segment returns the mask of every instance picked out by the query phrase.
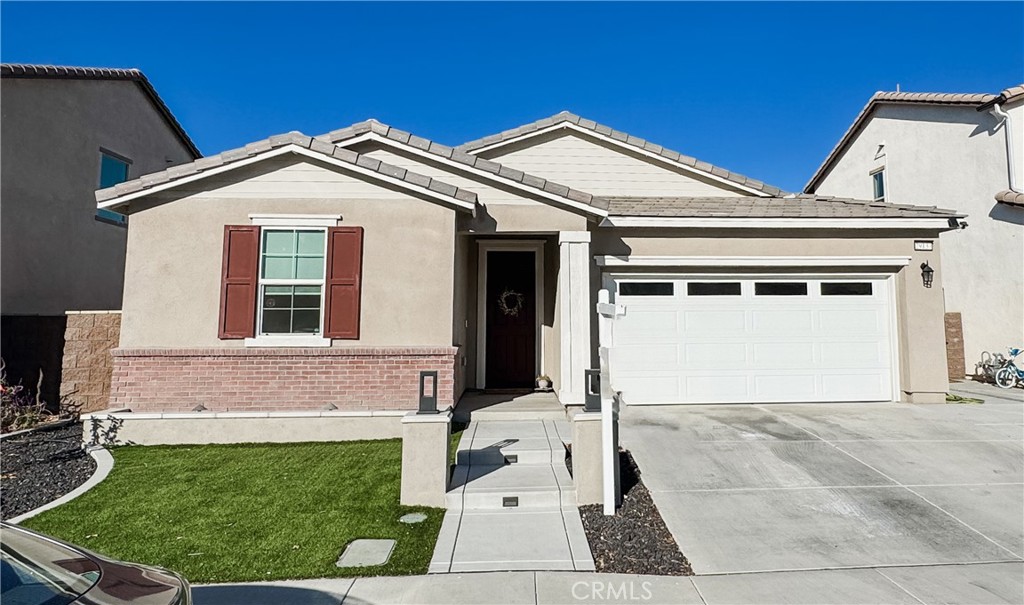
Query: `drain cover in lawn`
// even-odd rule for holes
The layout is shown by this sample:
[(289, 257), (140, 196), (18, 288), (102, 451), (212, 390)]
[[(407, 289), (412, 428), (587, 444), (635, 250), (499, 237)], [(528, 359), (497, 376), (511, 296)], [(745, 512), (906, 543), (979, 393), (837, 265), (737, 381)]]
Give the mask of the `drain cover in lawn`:
[(410, 513), (400, 517), (399, 521), (403, 523), (410, 524), (414, 524), (422, 522), (427, 519), (427, 515), (423, 513)]
[(389, 539), (356, 539), (348, 545), (336, 563), (337, 567), (360, 567), (381, 565), (387, 562), (397, 541)]

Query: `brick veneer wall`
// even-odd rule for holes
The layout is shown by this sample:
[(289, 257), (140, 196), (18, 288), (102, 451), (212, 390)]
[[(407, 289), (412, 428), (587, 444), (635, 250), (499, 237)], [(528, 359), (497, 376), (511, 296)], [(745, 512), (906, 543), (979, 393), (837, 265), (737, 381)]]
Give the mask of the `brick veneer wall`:
[(81, 403), (83, 413), (107, 408), (110, 397), (112, 371), (113, 367), (111, 350), (117, 347), (119, 342), (121, 319), (120, 311), (68, 311), (66, 315), (66, 323), (62, 364), (60, 393), (61, 398)]
[(114, 368), (110, 406), (130, 408), (133, 412), (175, 412), (190, 411), (199, 404), (213, 412), (319, 410), (332, 403), (338, 410), (415, 410), (418, 405), (419, 371), (438, 371), (438, 406), (442, 409), (453, 404), (455, 358), (459, 349), (452, 347), (353, 347), (346, 348), (117, 349), (113, 351)]
[(965, 376), (966, 364), (964, 347), (961, 312), (947, 312), (944, 316), (948, 376), (951, 381), (962, 381)]

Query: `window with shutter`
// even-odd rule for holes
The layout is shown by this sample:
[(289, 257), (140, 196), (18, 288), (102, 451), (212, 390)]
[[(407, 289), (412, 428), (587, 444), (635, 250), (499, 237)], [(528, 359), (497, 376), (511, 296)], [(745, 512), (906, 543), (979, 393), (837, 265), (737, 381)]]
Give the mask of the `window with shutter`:
[(329, 338), (342, 339), (359, 339), (363, 231), (362, 227), (333, 227), (326, 230), (328, 235), (325, 298), (325, 322), (324, 335)]

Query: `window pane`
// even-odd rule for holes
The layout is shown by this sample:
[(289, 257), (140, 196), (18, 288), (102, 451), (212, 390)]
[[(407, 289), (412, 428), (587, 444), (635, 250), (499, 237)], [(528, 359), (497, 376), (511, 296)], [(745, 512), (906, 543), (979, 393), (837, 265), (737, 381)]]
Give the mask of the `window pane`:
[(318, 308), (314, 310), (294, 310), (292, 331), (295, 333), (319, 333), (319, 329), (320, 313)]
[(299, 279), (323, 279), (324, 275), (324, 261), (323, 257), (300, 257), (296, 259), (296, 277)]
[(871, 296), (873, 291), (871, 282), (851, 282), (849, 283), (821, 283), (821, 295), (826, 296)]
[(316, 294), (296, 294), (294, 298), (294, 308), (299, 309), (319, 309), (320, 305), (320, 296), (318, 291)]
[(807, 282), (755, 282), (755, 295), (762, 296), (800, 296), (807, 295)]
[(885, 195), (884, 184), (884, 171), (880, 171), (872, 175), (873, 183), (873, 191), (874, 199), (877, 200), (884, 199)]
[(292, 255), (295, 251), (295, 232), (291, 231), (282, 231), (266, 230), (264, 240), (264, 253), (276, 255)]
[(298, 246), (297, 250), (300, 255), (316, 255), (323, 256), (325, 249), (325, 231), (300, 231), (298, 234)]
[(687, 294), (691, 296), (737, 296), (741, 295), (741, 284), (738, 282), (691, 282), (687, 284)]
[(264, 308), (271, 309), (288, 309), (292, 307), (292, 296), (290, 287), (267, 287), (265, 291), (263, 302)]
[(620, 295), (629, 296), (672, 296), (674, 293), (674, 283), (670, 282), (624, 282), (619, 284), (619, 291)]
[(297, 295), (304, 294), (314, 294), (319, 296), (321, 291), (321, 286), (295, 286), (294, 290)]
[(290, 319), (291, 311), (287, 309), (265, 309), (263, 313), (262, 328), (263, 333), (273, 334), (276, 333), (290, 333)]
[(264, 258), (263, 277), (271, 279), (293, 279), (295, 275), (294, 257), (268, 257)]
[(128, 163), (108, 155), (101, 153), (100, 182), (99, 187), (104, 188), (111, 187), (128, 179)]

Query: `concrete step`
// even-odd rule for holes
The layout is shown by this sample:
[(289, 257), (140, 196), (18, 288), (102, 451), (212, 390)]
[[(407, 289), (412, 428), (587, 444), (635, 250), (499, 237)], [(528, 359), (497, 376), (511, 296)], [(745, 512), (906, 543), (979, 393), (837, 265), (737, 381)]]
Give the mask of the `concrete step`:
[(560, 442), (553, 446), (547, 438), (507, 439), (491, 441), (478, 439), (471, 449), (461, 449), (457, 452), (456, 463), (460, 465), (481, 465), (488, 466), (509, 464), (532, 465), (547, 465), (565, 461), (566, 455), (566, 449)]
[(561, 466), (548, 464), (480, 465), (457, 466), (453, 477), (452, 486), (446, 497), (448, 507), (453, 508), (497, 510), (512, 508), (525, 509), (548, 507), (557, 508), (564, 503), (575, 504), (575, 493), (564, 462)]

